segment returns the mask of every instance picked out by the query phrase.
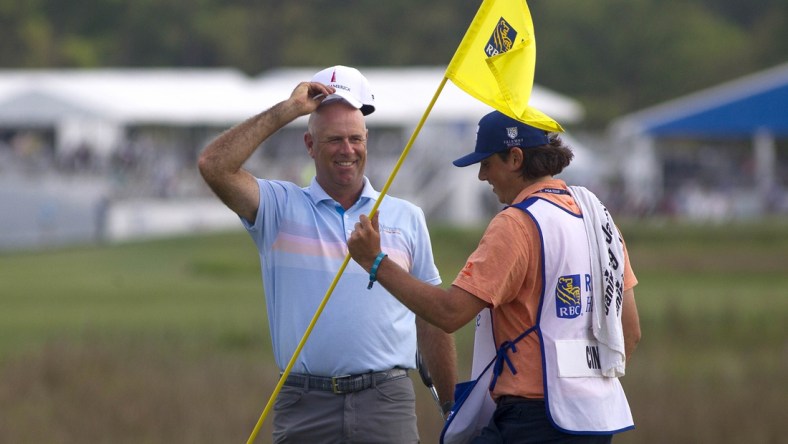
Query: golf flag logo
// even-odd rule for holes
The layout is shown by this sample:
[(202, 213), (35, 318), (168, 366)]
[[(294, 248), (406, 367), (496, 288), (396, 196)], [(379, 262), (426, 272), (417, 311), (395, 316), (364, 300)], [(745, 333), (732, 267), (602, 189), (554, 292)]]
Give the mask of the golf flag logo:
[(490, 39), (484, 51), (488, 58), (510, 50), (518, 34), (516, 31), (502, 16)]
[(556, 313), (557, 317), (565, 319), (572, 319), (578, 317), (581, 312), (581, 298), (580, 275), (568, 275), (559, 277), (555, 292), (556, 304)]
[(513, 118), (549, 132), (560, 132), (564, 129), (551, 118), (528, 104), (533, 85), (536, 55), (534, 34), (532, 20), (526, 2), (522, 0), (484, 0), (448, 66), (445, 76), (465, 92), (484, 103)]

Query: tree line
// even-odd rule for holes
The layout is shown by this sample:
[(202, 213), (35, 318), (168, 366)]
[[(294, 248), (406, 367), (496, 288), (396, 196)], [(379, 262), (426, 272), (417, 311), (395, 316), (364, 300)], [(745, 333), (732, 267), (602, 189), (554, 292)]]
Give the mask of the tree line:
[[(251, 76), (281, 66), (321, 66), (341, 63), (358, 66), (447, 65), (481, 1), (477, 0), (360, 0), (344, 2), (321, 0), (92, 0), (0, 0), (0, 68), (184, 67), (237, 67)], [(530, 0), (528, 4), (533, 18), (537, 44), (536, 83), (579, 99), (587, 109), (586, 127), (601, 127), (614, 117), (627, 112), (782, 63), (788, 52), (788, 2), (783, 0)]]

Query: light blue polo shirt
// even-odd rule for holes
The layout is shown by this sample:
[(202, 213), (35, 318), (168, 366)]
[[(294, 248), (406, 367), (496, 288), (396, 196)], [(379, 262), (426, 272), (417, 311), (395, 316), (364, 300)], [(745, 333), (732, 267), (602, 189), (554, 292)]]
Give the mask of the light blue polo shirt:
[[(280, 370), (288, 364), (318, 307), (347, 255), (347, 240), (361, 214), (369, 214), (379, 194), (365, 176), (363, 191), (358, 201), (346, 211), (322, 189), (314, 178), (309, 187), (301, 188), (290, 182), (258, 179), (261, 203), (253, 226), (241, 219), (258, 248), (274, 355)], [(386, 370), (395, 367), (414, 368), (417, 345), (414, 314), (394, 298), (378, 283), (368, 290), (369, 274), (351, 259), (302, 350), (293, 368), (292, 372), (326, 376), (333, 376)], [(432, 253), (429, 235), (422, 210), (409, 202), (386, 195), (378, 210), (382, 251), (417, 278), (437, 286), (441, 281)]]

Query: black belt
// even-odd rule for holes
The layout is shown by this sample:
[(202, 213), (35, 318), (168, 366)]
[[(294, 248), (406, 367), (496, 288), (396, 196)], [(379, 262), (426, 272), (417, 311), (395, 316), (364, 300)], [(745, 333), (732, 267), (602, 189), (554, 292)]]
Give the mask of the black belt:
[(330, 391), (336, 394), (349, 393), (367, 389), (379, 383), (389, 380), (408, 376), (408, 369), (396, 368), (390, 370), (381, 372), (372, 372), (363, 374), (328, 377), (316, 376), (304, 374), (289, 374), (284, 385), (294, 387), (302, 387), (308, 390), (315, 390)]

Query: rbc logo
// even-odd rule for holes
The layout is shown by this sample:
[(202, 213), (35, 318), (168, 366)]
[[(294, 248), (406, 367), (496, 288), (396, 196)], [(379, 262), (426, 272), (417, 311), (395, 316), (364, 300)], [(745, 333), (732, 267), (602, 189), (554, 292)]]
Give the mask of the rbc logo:
[(508, 51), (512, 46), (515, 40), (517, 33), (505, 19), (501, 17), (485, 48), (485, 54), (489, 57)]
[(555, 292), (556, 302), (556, 314), (558, 318), (571, 319), (578, 317), (581, 313), (581, 286), (580, 274), (559, 277)]

